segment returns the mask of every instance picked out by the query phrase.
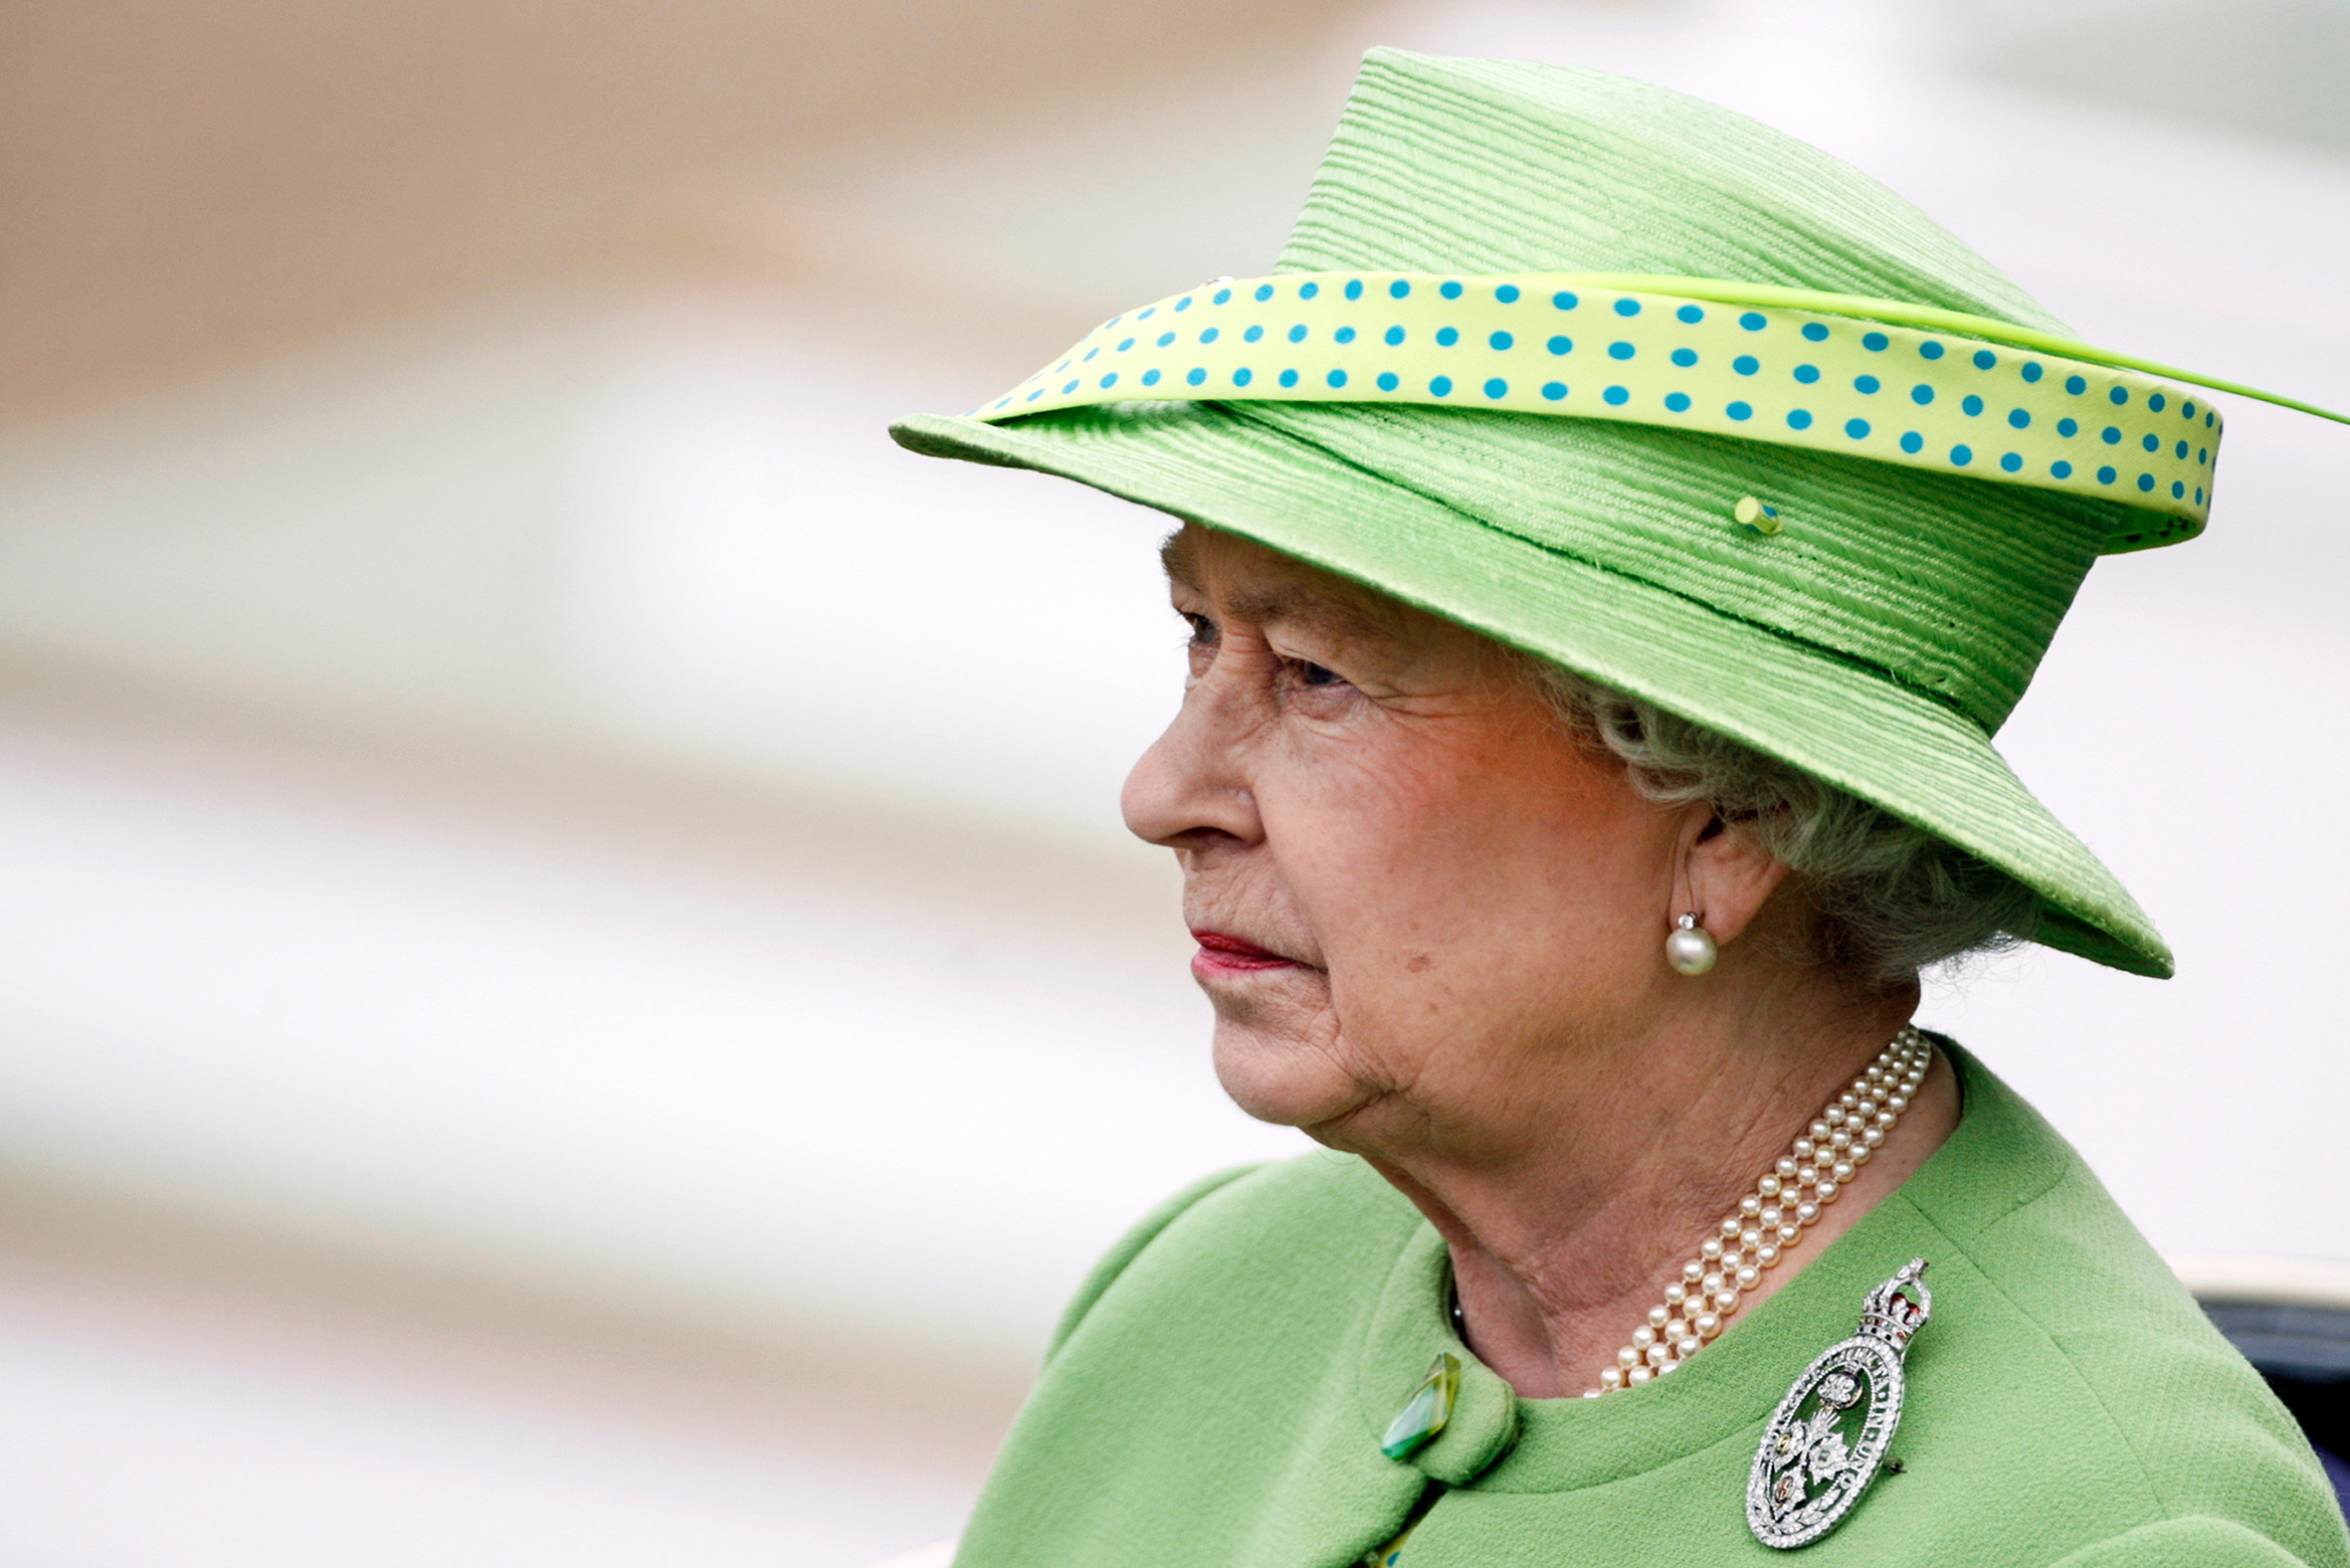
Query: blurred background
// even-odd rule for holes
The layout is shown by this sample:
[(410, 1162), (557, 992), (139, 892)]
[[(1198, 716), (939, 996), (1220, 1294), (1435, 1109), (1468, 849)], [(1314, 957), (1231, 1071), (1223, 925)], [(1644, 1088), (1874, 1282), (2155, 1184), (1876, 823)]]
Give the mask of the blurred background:
[[(2093, 341), (2350, 407), (2350, 0), (11, 0), (0, 14), (0, 1560), (30, 1568), (863, 1563), (954, 1532), (1067, 1292), (1123, 1225), (1195, 1174), (1301, 1146), (1227, 1107), (1210, 1078), (1169, 867), (1117, 829), (1117, 780), (1174, 706), (1181, 638), (1154, 580), (1160, 518), (1058, 482), (901, 456), (881, 431), (892, 413), (969, 407), (1120, 307), (1273, 260), (1365, 46), (1544, 59), (1627, 72), (1731, 103), (1861, 164), (1970, 239)], [(2146, 902), (2181, 956), (2166, 986), (2033, 950), (1936, 983), (1927, 1009), (2038, 1100), (2187, 1273), (2350, 1263), (2350, 1065), (2333, 941), (2350, 923), (2339, 784), (2350, 758), (2350, 432), (2234, 399), (2227, 484), (2205, 540), (2099, 566), (2003, 746)]]

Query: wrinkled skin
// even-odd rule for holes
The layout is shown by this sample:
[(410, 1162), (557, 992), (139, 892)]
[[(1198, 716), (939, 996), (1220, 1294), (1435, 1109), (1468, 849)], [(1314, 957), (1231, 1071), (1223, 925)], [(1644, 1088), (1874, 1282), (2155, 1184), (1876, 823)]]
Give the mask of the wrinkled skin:
[[(1784, 867), (1701, 804), (1669, 809), (1645, 800), (1613, 757), (1577, 741), (1515, 657), (1470, 631), (1234, 536), (1187, 525), (1166, 550), (1173, 603), (1194, 630), (1183, 709), (1130, 775), (1123, 804), (1132, 831), (1176, 853), (1185, 873), (1185, 919), (1203, 943), (1192, 967), (1215, 1007), (1215, 1070), (1244, 1109), (1369, 1159), (1448, 1239), (1474, 1349), (1525, 1395), (1580, 1394), (1710, 1229), (1832, 1093), (1909, 1018), (1916, 987), (1860, 986), (1809, 960), (1813, 913)], [(1767, 1285), (1780, 1283), (1935, 1148), (1957, 1119), (1950, 1073), (1941, 1066), (1889, 1143)], [(1665, 965), (1664, 935), (1680, 910), (1697, 910), (1721, 949), (1715, 969), (1691, 979)]]

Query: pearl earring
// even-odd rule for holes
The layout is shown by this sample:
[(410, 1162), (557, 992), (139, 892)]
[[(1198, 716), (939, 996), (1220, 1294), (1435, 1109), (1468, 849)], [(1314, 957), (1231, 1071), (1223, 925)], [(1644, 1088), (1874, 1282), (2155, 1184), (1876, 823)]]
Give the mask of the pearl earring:
[(1695, 912), (1686, 912), (1679, 916), (1665, 945), (1667, 962), (1678, 973), (1685, 976), (1702, 975), (1713, 967), (1718, 951), (1716, 942), (1698, 923)]

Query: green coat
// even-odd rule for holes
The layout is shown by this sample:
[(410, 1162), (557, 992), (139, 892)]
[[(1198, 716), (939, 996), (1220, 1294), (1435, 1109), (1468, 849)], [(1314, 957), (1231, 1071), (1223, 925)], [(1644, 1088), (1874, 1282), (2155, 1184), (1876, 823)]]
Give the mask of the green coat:
[[(2070, 1148), (2030, 1107), (1972, 1059), (1957, 1051), (1965, 1113), (1950, 1139), (1901, 1189), (1670, 1379), (1603, 1399), (1520, 1400), (1451, 1333), (1445, 1247), (1419, 1214), (1358, 1159), (1326, 1153), (1205, 1180), (1152, 1215), (1104, 1260), (1071, 1305), (1039, 1384), (1001, 1454), (955, 1559), (961, 1568), (1344, 1568), (1396, 1534), (1432, 1479), (1447, 1488), (1409, 1540), (1401, 1568), (1785, 1563), (1750, 1535), (1742, 1512), (1746, 1475), (1771, 1409), (1815, 1354), (1855, 1331), (1862, 1297), (1915, 1255), (1929, 1259), (1934, 1314), (1908, 1352), (1908, 1401), (1886, 1470), (1836, 1531), (1801, 1551), (1800, 1568), (1894, 1564), (2350, 1568), (2350, 1548), (2332, 1492), (2291, 1418), (2220, 1335)], [(1442, 1350), (1464, 1358), (1460, 1399), (1448, 1429), (1406, 1463), (1382, 1457), (1379, 1437)]]

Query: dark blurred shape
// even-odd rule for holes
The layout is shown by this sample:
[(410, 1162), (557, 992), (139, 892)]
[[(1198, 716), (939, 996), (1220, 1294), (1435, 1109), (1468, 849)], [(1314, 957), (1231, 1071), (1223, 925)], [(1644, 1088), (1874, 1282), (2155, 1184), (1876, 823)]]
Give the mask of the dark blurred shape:
[(997, 0), (984, 6), (929, 0), (225, 0), (194, 6), (163, 0), (21, 0), (0, 21), (0, 421), (93, 400), (286, 347), (323, 333), (611, 263), (615, 237), (648, 208), (712, 184), (819, 185), (846, 156), (929, 137), (984, 138), (1009, 124), (1085, 126), (1084, 106), (1318, 42), (1350, 0)]
[(2255, 1366), (2303, 1427), (2342, 1502), (2347, 1516), (2350, 1511), (2350, 1307), (2253, 1300), (2205, 1301), (2205, 1311), (2233, 1344)]

